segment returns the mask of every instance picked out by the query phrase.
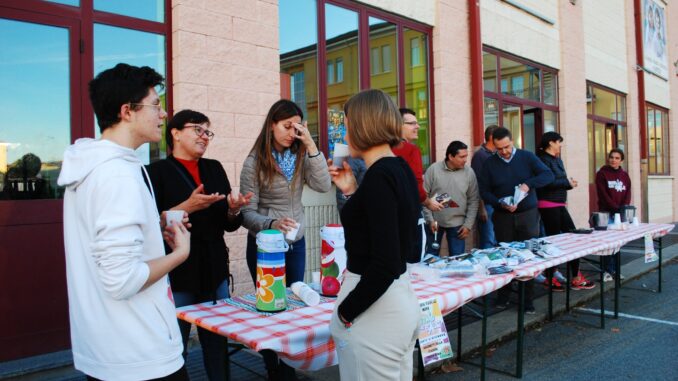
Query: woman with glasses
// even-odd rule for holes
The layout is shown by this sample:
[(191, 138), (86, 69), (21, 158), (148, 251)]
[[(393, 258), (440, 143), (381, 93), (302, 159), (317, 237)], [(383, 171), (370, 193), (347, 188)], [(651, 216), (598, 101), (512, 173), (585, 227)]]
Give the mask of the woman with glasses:
[[(254, 193), (250, 203), (243, 208), (244, 219), (243, 224), (248, 230), (246, 254), (247, 264), (253, 281), (256, 286), (257, 246), (255, 237), (258, 232), (268, 229), (276, 229), (284, 233), (297, 229), (294, 239), (288, 239), (289, 249), (285, 255), (286, 286), (304, 279), (306, 251), (304, 217), (303, 205), (301, 201), (303, 188), (305, 184), (317, 192), (328, 192), (331, 187), (326, 160), (315, 144), (305, 122), (303, 124), (303, 111), (292, 101), (283, 99), (276, 102), (271, 106), (258, 136), (249, 154), (244, 162), (240, 177), (241, 190)], [(278, 364), (276, 356), (271, 351), (261, 351), (269, 374), (269, 379), (277, 379), (282, 376), (294, 380), (294, 370), (283, 363)]]
[[(198, 111), (182, 110), (175, 115), (167, 125), (166, 142), (172, 153), (168, 158), (151, 164), (148, 168), (159, 213), (169, 210), (182, 210), (188, 213), (192, 236), (189, 258), (169, 274), (176, 307), (225, 298), (229, 297), (229, 251), (224, 241), (224, 231), (233, 232), (241, 226), (243, 219), (240, 208), (248, 203), (251, 196), (233, 193), (227, 175), (219, 161), (203, 158), (209, 143), (214, 137), (208, 117)], [(198, 327), (198, 335), (202, 348), (205, 367), (209, 380), (226, 380), (225, 367), (227, 344), (226, 338)], [(186, 355), (190, 324), (179, 319), (179, 324), (184, 344), (184, 358)]]

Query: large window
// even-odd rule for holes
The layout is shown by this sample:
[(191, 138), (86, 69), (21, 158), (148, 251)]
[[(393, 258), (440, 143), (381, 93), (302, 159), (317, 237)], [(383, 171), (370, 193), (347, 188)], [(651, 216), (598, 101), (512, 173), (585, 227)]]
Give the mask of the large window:
[(625, 152), (626, 160), (622, 163), (625, 168), (628, 161), (627, 147), (626, 114), (625, 96), (618, 92), (592, 83), (588, 83), (586, 92), (588, 123), (589, 170), (589, 181), (592, 185), (595, 181), (595, 174), (601, 167), (607, 163), (607, 155), (612, 148), (619, 148)]
[(669, 135), (668, 110), (649, 104), (647, 104), (646, 108), (647, 116), (648, 150), (649, 158), (648, 156), (649, 172), (650, 175), (670, 175), (669, 166)]
[(484, 126), (495, 124), (508, 128), (512, 133), (514, 142), (517, 147), (532, 151), (536, 150), (538, 141), (544, 132), (558, 130), (557, 70), (543, 66), (489, 47), (485, 47), (483, 53)]
[[(152, 67), (166, 76), (167, 33), (169, 29), (165, 11), (169, 4), (168, 0), (151, 0), (137, 3), (130, 0), (112, 2), (99, 0), (82, 2), (75, 0), (68, 1), (16, 2), (10, 6), (0, 6), (0, 108), (3, 112), (4, 122), (0, 131), (0, 200), (33, 199), (57, 199), (63, 197), (63, 190), (56, 185), (64, 149), (77, 138), (98, 136), (98, 131), (88, 97), (87, 84), (94, 75), (121, 62)], [(141, 146), (137, 154), (146, 163), (166, 156), (164, 143)], [(159, 94), (167, 107), (167, 95), (163, 89)]]
[(422, 152), (425, 165), (431, 162), (431, 100), (429, 80), (430, 70), (430, 42), (431, 28), (391, 14), (352, 2), (325, 0), (279, 0), (280, 38), (281, 94), (288, 95), (298, 104), (299, 83), (290, 77), (295, 73), (303, 72), (304, 90), (309, 128), (321, 148), (331, 155), (335, 143), (345, 141), (345, 131), (343, 108), (345, 102), (353, 95), (364, 89), (376, 88), (388, 93), (397, 105), (415, 110), (420, 123), (419, 139), (417, 143)]

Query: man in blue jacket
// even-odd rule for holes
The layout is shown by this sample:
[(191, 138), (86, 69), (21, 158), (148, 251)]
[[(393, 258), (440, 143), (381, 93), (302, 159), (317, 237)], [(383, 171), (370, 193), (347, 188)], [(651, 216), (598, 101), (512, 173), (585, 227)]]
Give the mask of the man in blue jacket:
[[(499, 127), (491, 134), (497, 153), (485, 161), (478, 179), (481, 196), (486, 205), (491, 205), (494, 209), (493, 220), (495, 235), (497, 242), (504, 242), (521, 241), (539, 237), (540, 228), (540, 217), (537, 207), (536, 189), (544, 186), (552, 182), (554, 178), (552, 172), (531, 152), (515, 148), (513, 144), (511, 132), (507, 128)], [(535, 311), (533, 304), (533, 292), (534, 284), (531, 279), (526, 285), (526, 301), (525, 312), (532, 315)], [(510, 290), (510, 284), (499, 290), (496, 307), (502, 309), (507, 307)], [(528, 195), (516, 205), (503, 201), (505, 197), (514, 195), (516, 186)]]

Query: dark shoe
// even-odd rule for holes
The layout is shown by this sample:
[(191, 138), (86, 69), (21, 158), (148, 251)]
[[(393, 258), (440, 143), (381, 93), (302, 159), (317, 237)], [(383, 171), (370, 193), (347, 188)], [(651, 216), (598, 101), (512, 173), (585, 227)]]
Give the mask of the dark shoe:
[(499, 310), (505, 310), (508, 306), (509, 308), (510, 303), (507, 299), (507, 301), (504, 301), (496, 300), (494, 307)]
[(535, 315), (536, 313), (535, 307), (533, 306), (526, 306), (525, 309), (525, 314), (530, 315)]

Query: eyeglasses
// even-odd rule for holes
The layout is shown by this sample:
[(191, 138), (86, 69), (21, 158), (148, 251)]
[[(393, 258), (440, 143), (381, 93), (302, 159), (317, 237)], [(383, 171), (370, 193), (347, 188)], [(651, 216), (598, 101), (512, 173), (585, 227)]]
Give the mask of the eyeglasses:
[(163, 109), (163, 106), (160, 104), (155, 104), (137, 103), (130, 103), (131, 106), (143, 106), (154, 107), (158, 113), (159, 112)]
[(202, 137), (204, 135), (206, 136), (208, 140), (212, 140), (214, 138), (215, 134), (211, 131), (200, 126), (201, 125), (190, 124), (186, 124), (185, 127), (192, 127), (195, 133), (198, 137)]
[(411, 125), (418, 125), (420, 124), (416, 121), (406, 121), (408, 122), (404, 122), (404, 124)]

